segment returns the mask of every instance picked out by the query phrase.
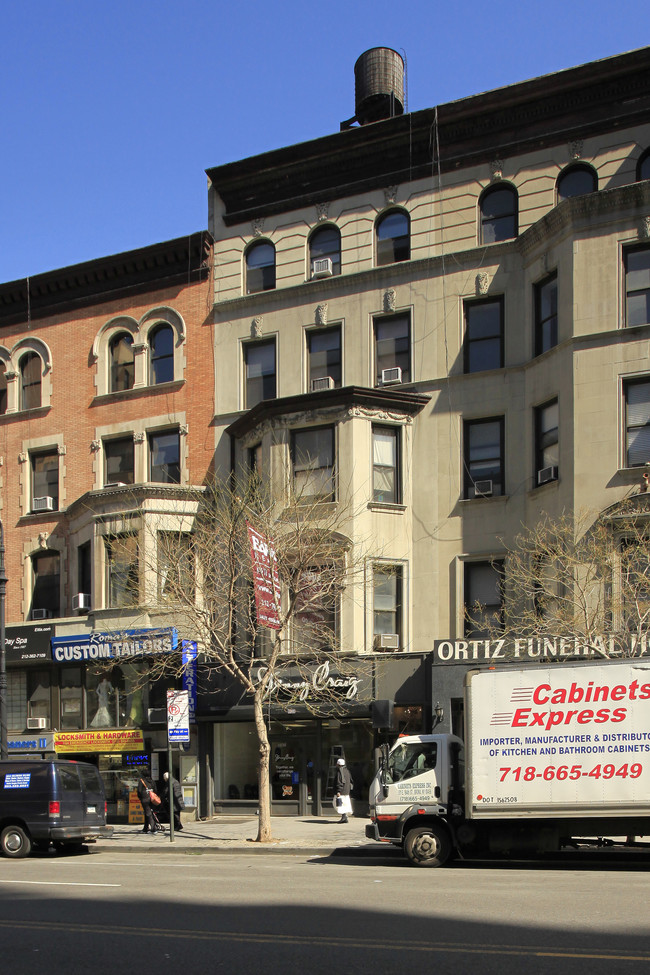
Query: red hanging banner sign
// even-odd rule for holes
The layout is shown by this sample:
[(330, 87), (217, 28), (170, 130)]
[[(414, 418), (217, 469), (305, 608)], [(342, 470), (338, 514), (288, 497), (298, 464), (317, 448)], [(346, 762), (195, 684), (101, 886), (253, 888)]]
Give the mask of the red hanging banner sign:
[(278, 630), (282, 627), (279, 614), (280, 596), (280, 583), (273, 545), (247, 522), (247, 527), (251, 550), (252, 570), (256, 607), (257, 622), (259, 626)]

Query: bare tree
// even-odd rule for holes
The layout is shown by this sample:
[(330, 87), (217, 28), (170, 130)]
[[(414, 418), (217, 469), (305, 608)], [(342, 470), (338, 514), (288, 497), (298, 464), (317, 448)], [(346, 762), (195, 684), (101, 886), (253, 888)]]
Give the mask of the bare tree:
[[(542, 647), (564, 650), (562, 655), (582, 654), (605, 658), (637, 656), (646, 652), (650, 619), (650, 496), (641, 494), (627, 499), (599, 513), (565, 514), (554, 520), (545, 515), (534, 527), (524, 529), (507, 549), (502, 566), (502, 608), (490, 616), (487, 625), (490, 635), (502, 638), (512, 648), (515, 640), (537, 640)], [(470, 621), (479, 619), (486, 626), (484, 607), (478, 605), (467, 613)]]
[[(252, 701), (258, 745), (259, 823), (257, 841), (271, 840), (270, 749), (264, 704), (274, 699), (288, 707), (299, 700), (314, 713), (341, 714), (345, 702), (329, 671), (335, 671), (352, 692), (360, 673), (358, 657), (340, 652), (338, 633), (339, 606), (342, 599), (352, 599), (355, 579), (359, 575), (365, 558), (357, 541), (352, 546), (348, 521), (352, 513), (343, 503), (325, 503), (314, 497), (290, 496), (279, 503), (267, 497), (260, 481), (253, 476), (243, 487), (214, 479), (202, 489), (189, 492), (177, 511), (149, 518), (143, 541), (147, 603), (169, 608), (180, 638), (197, 641), (202, 672), (224, 671)], [(254, 530), (258, 550), (268, 546), (268, 570), (264, 581), (265, 617), (256, 601), (249, 528)], [(152, 661), (149, 679), (169, 671), (170, 660), (159, 657)]]

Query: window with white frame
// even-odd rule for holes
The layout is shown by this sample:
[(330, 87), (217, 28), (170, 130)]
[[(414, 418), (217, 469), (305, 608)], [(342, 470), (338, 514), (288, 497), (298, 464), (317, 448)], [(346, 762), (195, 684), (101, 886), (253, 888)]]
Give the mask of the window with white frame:
[(158, 431), (149, 433), (149, 481), (158, 483), (179, 484), (181, 479), (180, 462), (180, 437), (178, 429), (169, 431)]
[(104, 484), (108, 486), (112, 485), (133, 484), (135, 467), (134, 462), (134, 443), (133, 434), (128, 436), (107, 439), (103, 441), (104, 453)]
[(626, 249), (624, 253), (625, 275), (625, 325), (629, 327), (650, 324), (650, 245)]
[(307, 331), (309, 389), (324, 388), (331, 384), (326, 382), (329, 378), (333, 387), (337, 388), (341, 386), (342, 376), (341, 332), (340, 325), (323, 329), (315, 329)]
[(558, 400), (555, 399), (535, 409), (535, 486), (557, 479), (559, 459), (559, 415)]
[(375, 352), (376, 384), (381, 385), (396, 381), (405, 383), (410, 382), (411, 336), (410, 314), (406, 313), (392, 316), (376, 318), (374, 322)]
[(374, 564), (373, 569), (373, 635), (375, 648), (382, 650), (403, 649), (403, 569), (402, 565), (382, 564)]
[(106, 596), (108, 608), (119, 608), (137, 605), (139, 601), (139, 559), (138, 536), (134, 533), (104, 537), (106, 564)]
[(333, 501), (335, 496), (335, 431), (333, 426), (327, 426), (291, 431), (291, 447), (294, 494), (299, 500), (310, 501)]
[(400, 468), (400, 427), (372, 425), (373, 473), (373, 501), (378, 503), (395, 504), (400, 503), (401, 499)]
[(377, 266), (381, 266), (410, 259), (410, 219), (408, 213), (400, 209), (394, 209), (380, 216), (376, 224), (376, 256)]
[(625, 433), (626, 437), (625, 456), (625, 467), (634, 467), (641, 466), (650, 461), (650, 378), (627, 381), (624, 386), (625, 404)]
[(245, 408), (250, 409), (262, 401), (275, 398), (276, 394), (276, 348), (275, 339), (260, 342), (248, 343), (244, 345), (245, 380)]
[(56, 448), (49, 450), (35, 451), (30, 453), (31, 469), (31, 511), (38, 512), (59, 509), (59, 456)]
[(469, 499), (479, 497), (503, 495), (504, 489), (504, 417), (494, 417), (464, 422), (464, 498)]

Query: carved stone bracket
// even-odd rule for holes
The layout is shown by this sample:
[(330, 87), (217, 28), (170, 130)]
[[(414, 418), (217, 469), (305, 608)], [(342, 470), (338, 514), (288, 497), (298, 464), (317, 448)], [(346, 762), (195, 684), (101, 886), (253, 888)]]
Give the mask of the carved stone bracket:
[(39, 532), (38, 539), (38, 544), (41, 549), (47, 549), (48, 545), (47, 545), (49, 533), (47, 531)]
[(182, 436), (187, 436), (189, 432), (189, 429), (188, 424), (184, 423), (186, 424), (180, 424), (179, 427), (179, 434)]
[(490, 178), (492, 182), (495, 182), (503, 179), (504, 162), (501, 158), (497, 157), (490, 162)]
[(396, 292), (394, 288), (390, 288), (385, 290), (383, 297), (383, 308), (385, 312), (391, 312), (395, 311), (396, 305)]
[(639, 238), (644, 239), (650, 239), (650, 216), (644, 216), (639, 225), (638, 234)]
[(60, 456), (65, 456), (66, 454), (66, 446), (62, 444), (58, 444), (57, 447), (57, 455)]
[(28, 455), (27, 452), (20, 452), (18, 456), (18, 459), (19, 463), (26, 463), (28, 459)]
[(262, 217), (260, 218), (255, 218), (251, 221), (251, 225), (252, 233), (254, 237), (258, 237), (262, 235), (263, 231), (264, 222), (264, 218)]
[(315, 323), (319, 325), (326, 325), (328, 321), (328, 303), (323, 303), (316, 306), (315, 317)]
[(326, 221), (329, 217), (329, 202), (322, 202), (316, 204), (317, 221), (319, 222)]
[(475, 284), (476, 295), (486, 295), (488, 292), (490, 281), (489, 274), (483, 270), (476, 275)]
[(575, 139), (577, 140), (571, 140), (568, 144), (570, 160), (580, 160), (583, 156), (584, 143), (582, 139)]
[(90, 448), (92, 452), (97, 452), (101, 450), (101, 440), (97, 439), (91, 440)]
[(260, 338), (263, 334), (263, 316), (257, 316), (251, 320), (251, 336), (254, 338)]
[(133, 433), (133, 439), (136, 444), (144, 443), (146, 439), (146, 434), (142, 431), (138, 431)]
[(384, 197), (386, 206), (395, 204), (399, 189), (399, 185), (392, 185), (384, 188)]

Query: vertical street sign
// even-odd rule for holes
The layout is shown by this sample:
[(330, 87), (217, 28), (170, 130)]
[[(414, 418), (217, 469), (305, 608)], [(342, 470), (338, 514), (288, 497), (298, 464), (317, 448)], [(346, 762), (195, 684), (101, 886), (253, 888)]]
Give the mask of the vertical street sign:
[(190, 712), (188, 691), (167, 689), (167, 712), (168, 738), (169, 744), (190, 742)]

